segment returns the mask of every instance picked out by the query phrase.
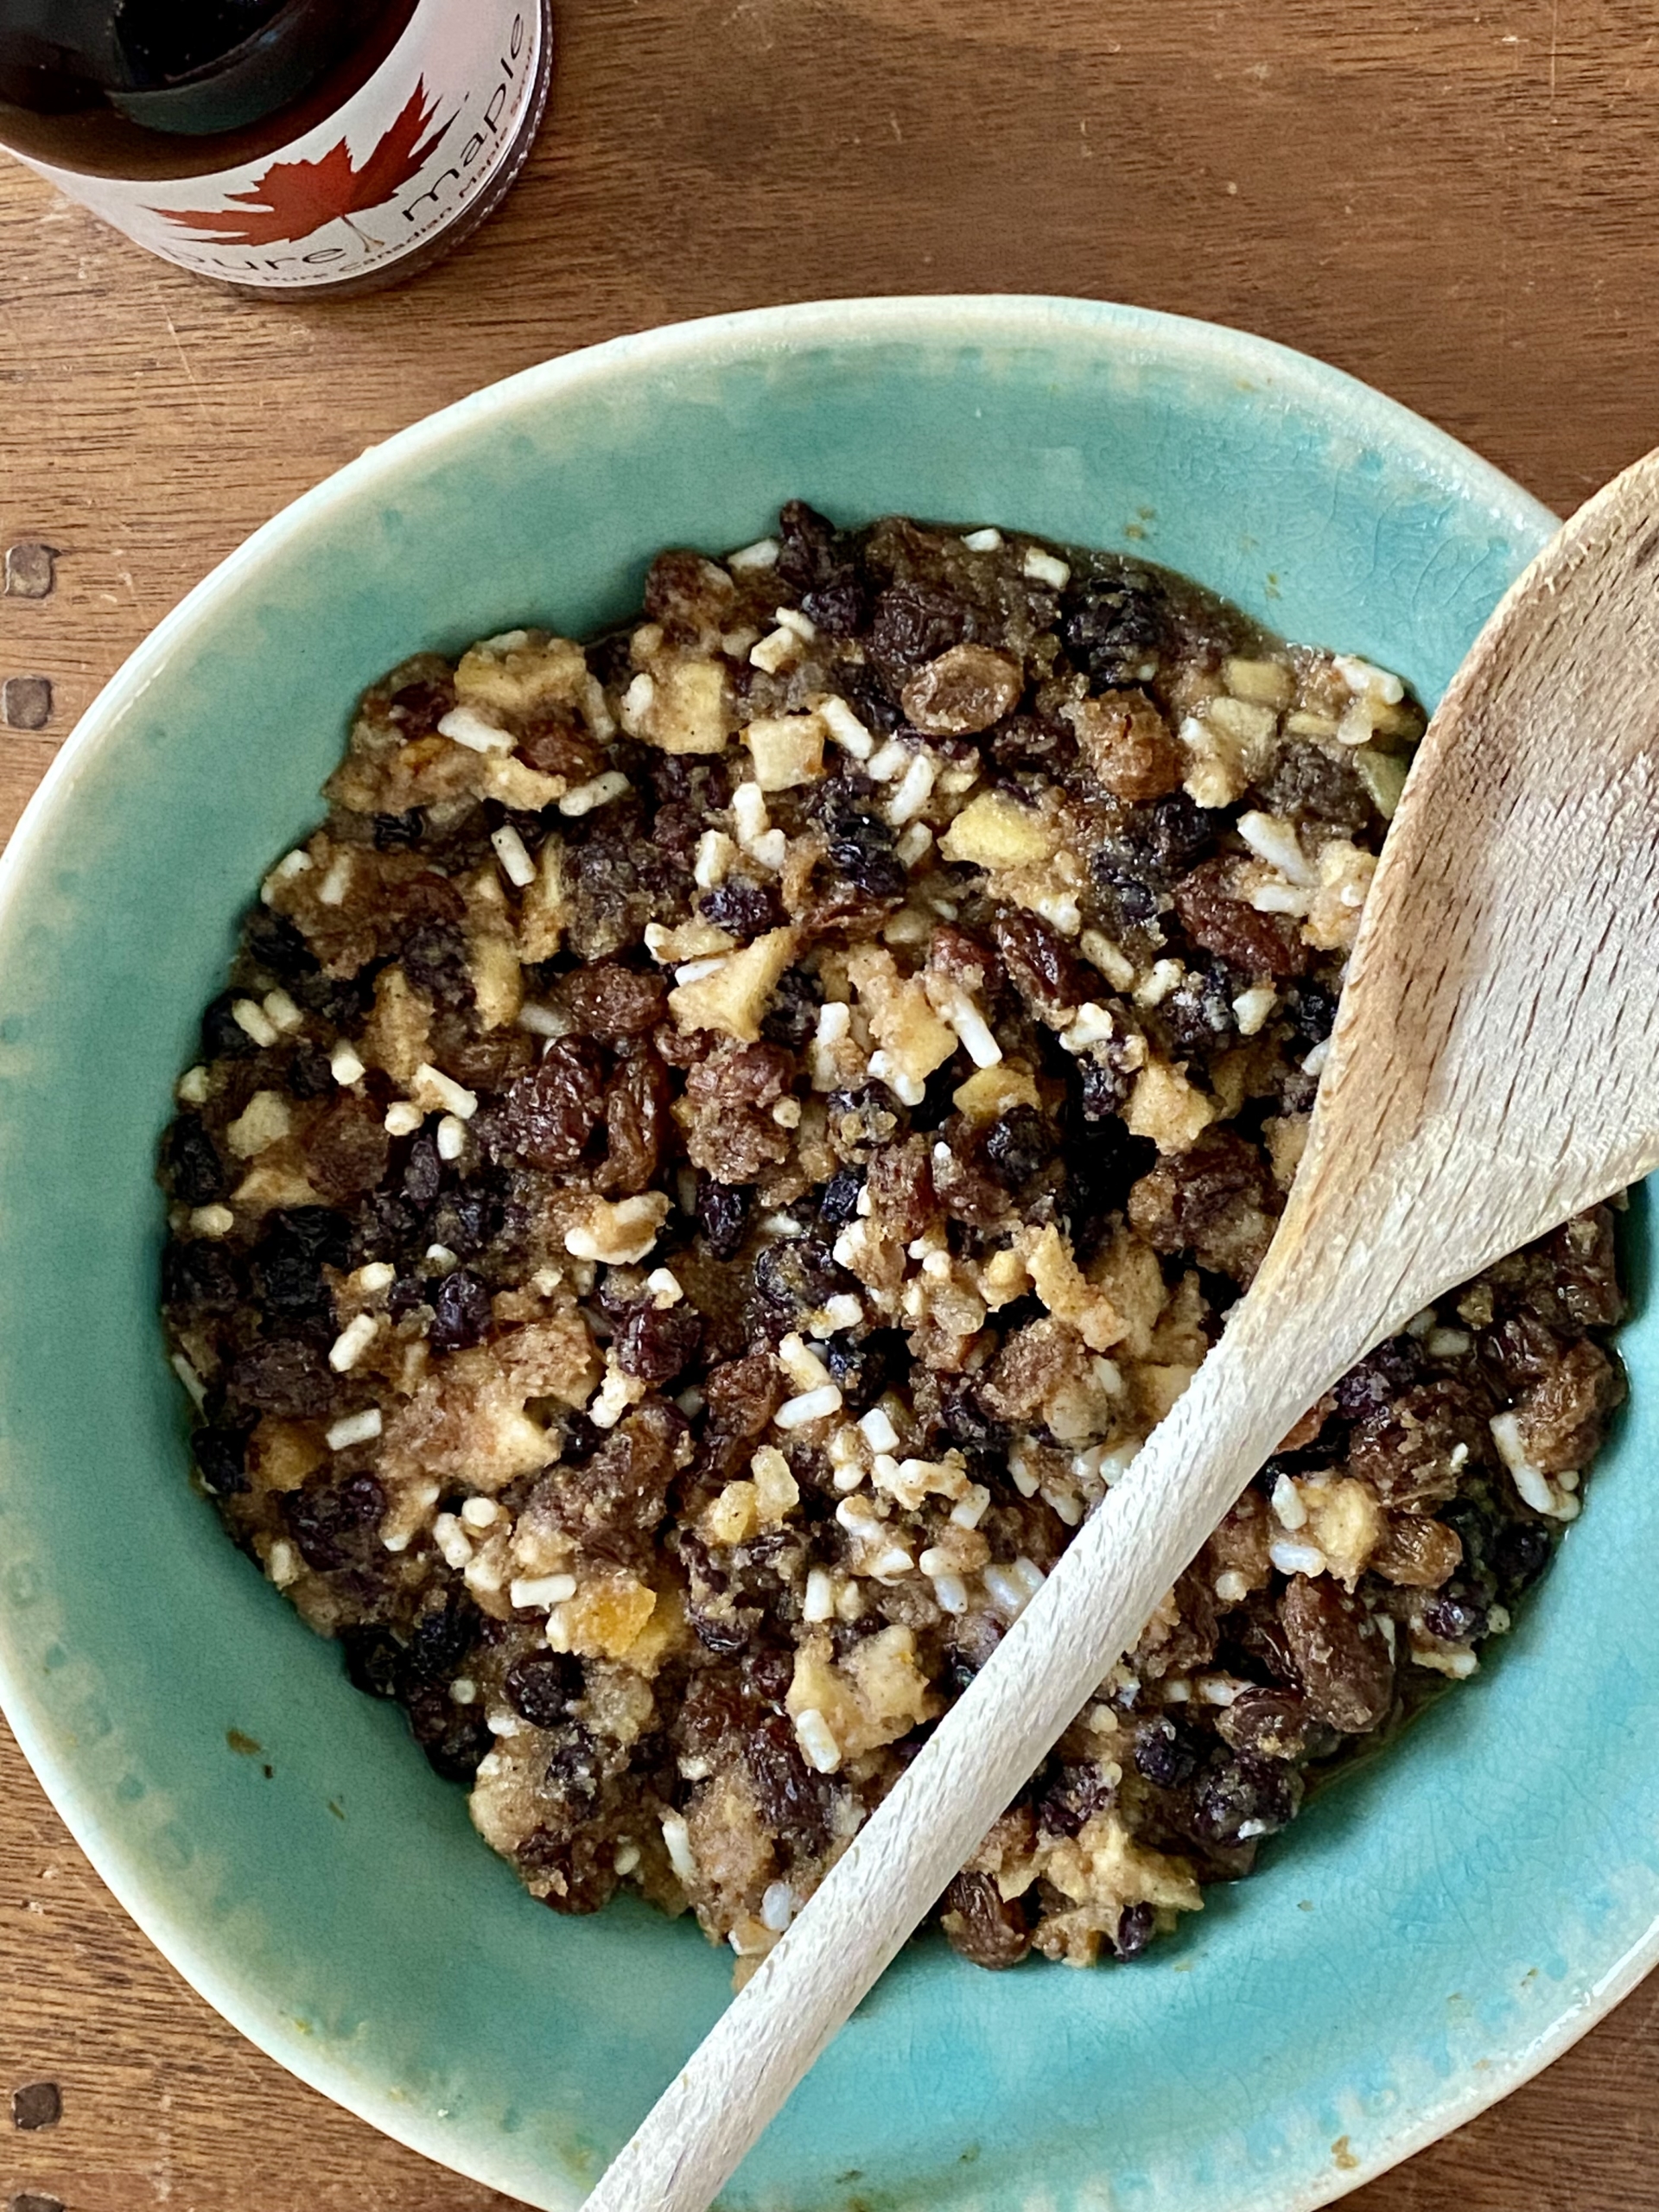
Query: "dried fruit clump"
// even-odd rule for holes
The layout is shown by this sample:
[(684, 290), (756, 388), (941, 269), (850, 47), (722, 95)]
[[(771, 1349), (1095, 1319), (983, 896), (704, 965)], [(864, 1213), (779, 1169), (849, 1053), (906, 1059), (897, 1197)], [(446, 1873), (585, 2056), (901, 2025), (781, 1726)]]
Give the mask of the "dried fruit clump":
[[(594, 1911), (621, 1885), (698, 1920), (747, 1967), (791, 1922), (1189, 1379), (1266, 1252), (1300, 1156), (1353, 932), (1421, 714), (1383, 671), (1272, 639), (1192, 585), (1122, 558), (893, 518), (850, 531), (796, 500), (767, 539), (724, 559), (674, 548), (652, 564), (639, 620), (587, 646), (528, 627), (404, 664), (364, 695), (321, 824), (266, 876), (162, 1147), (168, 1345), (196, 1402), (195, 1471), (232, 1535), (469, 1798), (480, 1832), (556, 1910)], [(1478, 1658), (1550, 1558), (1624, 1386), (1607, 1336), (1621, 1315), (1611, 1212), (1600, 1208), (1465, 1285), (1358, 1363), (1300, 1423), (944, 1893), (945, 1936), (976, 1964), (1130, 1960), (1294, 1819), (1309, 1786)]]

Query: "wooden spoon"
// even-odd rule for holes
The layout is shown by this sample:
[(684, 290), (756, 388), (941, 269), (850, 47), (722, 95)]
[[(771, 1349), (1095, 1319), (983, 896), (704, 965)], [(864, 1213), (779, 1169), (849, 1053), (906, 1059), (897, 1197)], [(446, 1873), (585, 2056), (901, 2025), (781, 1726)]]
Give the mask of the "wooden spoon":
[(1569, 523), (1513, 587), (1481, 634), (1430, 726), (1385, 846), (1348, 975), (1304, 1162), (1264, 1266), (1185, 1394), (1075, 1538), (1040, 1592), (587, 2200), (588, 2212), (701, 2212), (1090, 1695), (1293, 1422), (1373, 1345), (1446, 1290), (1659, 1165), (1659, 453), (1622, 474)]

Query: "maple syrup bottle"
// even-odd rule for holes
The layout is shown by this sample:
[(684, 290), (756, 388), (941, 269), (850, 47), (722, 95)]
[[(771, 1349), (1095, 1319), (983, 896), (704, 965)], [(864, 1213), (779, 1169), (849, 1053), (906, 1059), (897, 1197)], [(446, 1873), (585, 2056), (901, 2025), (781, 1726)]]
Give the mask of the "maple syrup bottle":
[(551, 62), (550, 0), (0, 0), (0, 145), (143, 247), (179, 265), (252, 294), (344, 296), (398, 283), (450, 250), (490, 213), (521, 168), (545, 106)]

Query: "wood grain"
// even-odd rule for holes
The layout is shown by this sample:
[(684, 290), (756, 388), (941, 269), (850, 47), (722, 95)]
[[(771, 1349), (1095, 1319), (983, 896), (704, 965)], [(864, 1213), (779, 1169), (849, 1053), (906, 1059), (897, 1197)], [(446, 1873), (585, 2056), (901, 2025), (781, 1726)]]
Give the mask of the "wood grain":
[[(0, 162), (0, 544), (39, 537), (61, 550), (59, 589), (43, 601), (0, 597), (0, 676), (42, 673), (54, 683), (54, 716), (40, 734), (0, 730), (0, 832), (8, 828), (78, 712), (156, 619), (261, 519), (365, 446), (488, 379), (622, 329), (778, 300), (899, 290), (1034, 289), (1121, 298), (1249, 327), (1330, 359), (1445, 424), (1560, 509), (1573, 505), (1659, 435), (1651, 320), (1659, 264), (1659, 175), (1650, 158), (1659, 45), (1644, 0), (569, 0), (550, 125), (507, 206), (459, 258), (403, 291), (333, 308), (251, 304), (148, 261), (12, 166)], [(216, 2019), (143, 1942), (83, 1866), (9, 1742), (0, 1743), (0, 2090), (56, 2078), (65, 2096), (56, 2127), (4, 2133), (0, 2194), (51, 2193), (73, 2212), (175, 2204), (194, 2212), (484, 2212), (505, 2202), (416, 2160), (290, 2081)], [(1351, 2201), (1365, 2212), (1656, 2212), (1659, 2195), (1659, 1986), (1651, 1983), (1535, 2085)]]

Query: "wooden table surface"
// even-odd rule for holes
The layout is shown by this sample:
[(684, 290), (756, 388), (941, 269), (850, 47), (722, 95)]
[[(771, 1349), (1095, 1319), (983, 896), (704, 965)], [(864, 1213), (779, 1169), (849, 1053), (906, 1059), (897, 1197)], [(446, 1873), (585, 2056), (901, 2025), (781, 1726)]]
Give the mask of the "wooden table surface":
[[(789, 299), (903, 291), (1018, 290), (1112, 297), (1247, 327), (1327, 358), (1434, 419), (1563, 510), (1659, 436), (1655, 308), (1659, 276), (1659, 30), (1644, 0), (566, 0), (550, 124), (506, 207), (456, 259), (400, 292), (335, 308), (251, 303), (149, 259), (0, 159), (0, 547), (41, 540), (60, 553), (49, 597), (0, 596), (0, 697), (28, 721), (33, 676), (52, 685), (45, 727), (0, 728), (0, 836), (92, 694), (181, 593), (279, 506), (375, 440), (490, 380), (577, 346), (666, 320)], [(0, 2203), (78, 2212), (487, 2212), (507, 2202), (430, 2166), (300, 2086), (220, 2022), (139, 1936), (91, 1873), (6, 1737), (0, 1761), (0, 2094), (56, 2083), (61, 2117), (0, 2132)], [(1516, 2097), (1351, 2199), (1366, 2212), (1649, 2212), (1659, 2208), (1659, 1983), (1652, 1984)], [(22, 2121), (51, 2113), (44, 2092), (12, 2107)]]

